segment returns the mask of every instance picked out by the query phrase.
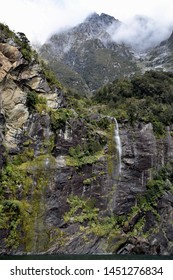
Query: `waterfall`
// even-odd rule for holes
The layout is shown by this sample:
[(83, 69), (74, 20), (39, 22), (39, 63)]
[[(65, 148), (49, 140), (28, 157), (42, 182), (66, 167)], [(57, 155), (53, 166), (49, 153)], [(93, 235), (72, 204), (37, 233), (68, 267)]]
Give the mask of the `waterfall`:
[(117, 118), (114, 118), (115, 126), (115, 140), (117, 152), (118, 162), (118, 175), (121, 174), (122, 164), (121, 164), (122, 148), (121, 141), (119, 133), (119, 128), (118, 123), (116, 119)]
[(46, 157), (45, 161), (44, 165), (45, 163), (45, 168), (48, 169), (50, 164), (50, 162), (49, 157)]

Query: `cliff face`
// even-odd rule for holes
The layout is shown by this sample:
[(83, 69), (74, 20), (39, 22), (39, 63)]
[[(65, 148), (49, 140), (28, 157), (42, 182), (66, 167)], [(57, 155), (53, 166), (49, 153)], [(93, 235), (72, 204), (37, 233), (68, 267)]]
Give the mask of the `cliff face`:
[[(168, 179), (164, 188), (161, 190), (159, 186), (152, 186), (152, 191), (146, 183), (153, 178), (153, 171), (159, 170), (167, 164), (173, 157), (173, 140), (171, 134), (172, 130), (168, 128), (165, 138), (157, 139), (154, 135), (152, 125), (139, 123), (133, 128), (125, 123), (120, 125), (120, 135), (122, 146), (122, 163), (121, 174), (118, 170), (119, 162), (116, 149), (111, 145), (116, 145), (114, 139), (112, 144), (108, 138), (108, 150), (97, 162), (81, 167), (80, 172), (76, 171), (76, 167), (70, 167), (65, 166), (59, 170), (56, 182), (53, 191), (50, 196), (48, 203), (51, 207), (47, 219), (57, 224), (64, 234), (63, 244), (56, 244), (48, 251), (52, 253), (91, 253), (110, 253), (127, 254), (131, 253), (142, 254), (172, 254), (172, 208), (173, 196), (171, 183)], [(73, 138), (66, 140), (66, 144), (74, 141)], [(112, 148), (111, 157), (109, 152)], [(57, 216), (53, 215), (56, 210)], [(66, 213), (63, 219), (60, 218)]]
[[(125, 214), (127, 218), (127, 222), (123, 225), (123, 229), (128, 237), (127, 242), (118, 249), (118, 252), (126, 254), (130, 253), (153, 254), (172, 254), (172, 248), (171, 243), (172, 237), (172, 201), (173, 197), (171, 184), (168, 178), (162, 189), (158, 182), (154, 181), (154, 171), (163, 170), (160, 172), (166, 172), (165, 166), (170, 162), (173, 156), (173, 148), (172, 127), (167, 127), (167, 131), (164, 138), (157, 139), (154, 134), (151, 123), (147, 124), (137, 123), (134, 128), (121, 127), (121, 134), (123, 149), (123, 155), (122, 159), (123, 163), (122, 175), (115, 195), (115, 199), (114, 210), (116, 214), (121, 215)], [(133, 214), (128, 215), (129, 211)], [(143, 233), (141, 235), (141, 229)], [(130, 232), (133, 232), (132, 236)]]
[[(35, 53), (31, 51), (31, 50), (28, 44), (28, 50), (26, 49), (31, 56), (30, 58), (22, 54), (22, 47), (11, 38), (11, 42), (7, 39), (0, 43), (0, 56), (1, 62), (0, 77), (1, 85), (0, 83), (1, 101), (1, 115), (5, 122), (5, 141), (6, 145), (10, 148), (16, 147), (18, 143), (16, 138), (19, 137), (21, 132), (24, 125), (27, 121), (29, 117), (28, 109), (26, 106), (27, 93), (34, 91), (40, 96), (45, 97), (48, 103), (48, 107), (57, 109), (62, 99), (58, 97), (62, 93), (56, 89), (52, 91), (44, 74), (45, 70), (39, 64)], [(21, 39), (18, 39), (22, 45)]]
[(53, 253), (76, 253), (80, 254), (107, 253), (127, 254), (131, 253), (142, 254), (173, 254), (172, 244), (173, 238), (172, 216), (173, 212), (173, 179), (172, 175), (173, 145), (173, 125), (165, 125), (165, 133), (158, 137), (154, 131), (152, 123), (137, 120), (131, 124), (127, 118), (120, 118), (117, 123), (115, 118), (104, 114), (104, 105), (94, 104), (91, 100), (72, 95), (64, 90), (45, 66), (39, 63), (36, 55), (27, 44), (24, 36), (17, 37), (11, 32), (10, 38), (1, 34), (0, 51), (1, 104), (0, 127), (0, 165), (1, 169), (0, 178), (1, 183), (0, 192), (0, 254)]

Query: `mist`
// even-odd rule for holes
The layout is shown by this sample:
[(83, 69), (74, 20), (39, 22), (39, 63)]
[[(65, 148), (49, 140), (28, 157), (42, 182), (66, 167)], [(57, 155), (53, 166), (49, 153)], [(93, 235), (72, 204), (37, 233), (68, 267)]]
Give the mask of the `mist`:
[[(117, 32), (114, 32), (113, 28), (109, 31), (116, 42), (124, 42), (134, 46), (139, 49), (145, 49), (167, 38), (172, 31), (173, 21), (172, 13), (173, 9), (173, 4), (172, 0), (147, 0), (143, 1), (135, 0), (106, 0), (57, 0), (0, 0), (1, 9), (0, 10), (0, 21), (8, 25), (13, 31), (25, 33), (32, 44), (38, 43), (43, 44), (52, 34), (57, 33), (81, 23), (88, 15), (94, 12), (99, 13), (106, 13), (123, 22)], [(137, 15), (141, 15), (146, 19), (143, 20)]]
[(113, 26), (112, 26), (108, 29), (108, 33), (110, 34), (113, 40), (114, 41), (118, 43), (124, 43), (132, 47), (137, 51), (140, 52), (144, 52), (150, 48), (158, 45), (162, 41), (168, 38), (171, 34), (173, 30), (173, 26), (172, 22), (169, 22), (169, 24), (165, 24), (154, 20), (145, 16), (136, 16), (132, 18), (127, 20), (126, 23), (122, 23), (117, 29)]
[(0, 22), (7, 24), (13, 31), (18, 32), (24, 32), (28, 38), (32, 43), (36, 43), (43, 44), (51, 35), (55, 33), (74, 26), (81, 22), (92, 12), (92, 8), (83, 7), (81, 0), (75, 0), (73, 1), (65, 0), (8, 0), (0, 0), (0, 5), (2, 1), (0, 12)]

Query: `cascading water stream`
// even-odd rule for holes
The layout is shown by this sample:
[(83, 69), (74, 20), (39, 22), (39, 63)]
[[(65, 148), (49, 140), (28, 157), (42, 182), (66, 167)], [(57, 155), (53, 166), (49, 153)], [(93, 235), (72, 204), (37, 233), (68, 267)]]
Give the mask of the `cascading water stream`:
[(115, 126), (115, 140), (117, 152), (118, 164), (118, 175), (122, 174), (121, 173), (122, 165), (121, 161), (122, 153), (122, 148), (121, 141), (119, 133), (119, 128), (118, 123), (116, 119), (117, 118), (114, 118)]

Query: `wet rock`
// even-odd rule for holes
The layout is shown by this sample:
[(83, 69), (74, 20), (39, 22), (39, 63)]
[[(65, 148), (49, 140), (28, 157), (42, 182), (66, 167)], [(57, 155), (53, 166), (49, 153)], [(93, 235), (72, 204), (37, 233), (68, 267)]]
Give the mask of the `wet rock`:
[(169, 225), (168, 223), (166, 230), (166, 237), (167, 237), (169, 241), (173, 241), (173, 225)]

